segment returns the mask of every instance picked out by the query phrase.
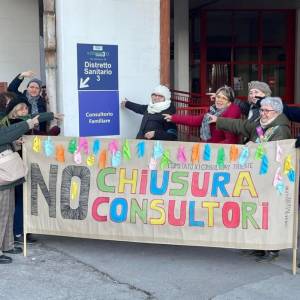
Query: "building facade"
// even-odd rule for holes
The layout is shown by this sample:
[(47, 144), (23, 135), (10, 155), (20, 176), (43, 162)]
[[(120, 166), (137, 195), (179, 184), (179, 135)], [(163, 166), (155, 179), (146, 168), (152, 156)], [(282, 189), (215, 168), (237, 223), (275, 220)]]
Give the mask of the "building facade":
[[(176, 90), (197, 93), (203, 101), (207, 100), (206, 93), (214, 91), (223, 84), (231, 85), (240, 99), (247, 99), (247, 83), (252, 80), (263, 80), (271, 86), (274, 95), (279, 96), (287, 103), (300, 103), (300, 88), (298, 84), (300, 77), (299, 61), (300, 57), (300, 3), (296, 1), (262, 0), (258, 1), (204, 0), (128, 0), (124, 1), (110, 0), (50, 0), (55, 3), (56, 43), (56, 101), (51, 102), (51, 110), (58, 110), (66, 114), (64, 129), (65, 135), (78, 135), (78, 98), (76, 64), (76, 43), (90, 43), (118, 45), (119, 85), (120, 98), (125, 97), (141, 103), (148, 103), (151, 90), (159, 83), (166, 84)], [(46, 81), (45, 71), (50, 60), (44, 62), (44, 35), (48, 33), (43, 18), (48, 0), (1, 0), (0, 21), (2, 30), (0, 34), (1, 48), (0, 88), (5, 88), (6, 84), (19, 72), (30, 69), (34, 70), (39, 77)], [(134, 137), (132, 122), (139, 123), (139, 117), (121, 112), (120, 116), (121, 130), (120, 135)]]

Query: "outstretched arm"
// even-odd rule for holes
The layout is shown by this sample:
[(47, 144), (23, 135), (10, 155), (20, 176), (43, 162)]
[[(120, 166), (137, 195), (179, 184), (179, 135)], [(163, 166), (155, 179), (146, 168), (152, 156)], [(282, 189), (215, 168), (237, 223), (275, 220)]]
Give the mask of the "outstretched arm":
[(216, 123), (216, 125), (217, 129), (221, 130), (228, 131), (237, 135), (241, 135), (249, 138), (251, 135), (252, 130), (255, 129), (256, 125), (254, 122), (251, 122), (247, 120), (237, 119), (233, 119), (218, 117)]
[(18, 90), (21, 84), (24, 79), (24, 78), (29, 77), (33, 77), (35, 73), (33, 71), (29, 70), (21, 73), (16, 76), (9, 85), (7, 90), (11, 92), (13, 92), (17, 94), (21, 94), (22, 93)]
[(33, 128), (34, 126), (39, 124), (39, 119), (38, 121), (39, 116), (37, 114), (37, 116), (31, 119), (14, 124), (7, 127), (1, 127), (0, 130), (0, 145), (3, 145), (11, 143), (19, 138), (28, 131), (28, 130)]
[(189, 126), (193, 127), (197, 127), (201, 125), (203, 118), (204, 115), (203, 114), (198, 116), (186, 116), (174, 114), (175, 115), (163, 114), (164, 117), (166, 121), (175, 123), (176, 124), (180, 124)]
[(121, 106), (122, 108), (126, 107), (127, 109), (131, 110), (136, 113), (140, 114), (144, 114), (147, 110), (148, 105), (143, 105), (139, 104), (126, 100), (125, 100), (121, 102)]

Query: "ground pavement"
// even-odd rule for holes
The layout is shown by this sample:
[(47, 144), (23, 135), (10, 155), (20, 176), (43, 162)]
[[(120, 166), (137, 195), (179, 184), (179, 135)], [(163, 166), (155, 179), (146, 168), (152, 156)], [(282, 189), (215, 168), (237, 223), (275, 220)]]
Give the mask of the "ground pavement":
[(1, 265), (0, 299), (28, 299), (32, 300), (39, 299), (166, 299), (270, 299), (300, 299), (300, 273), (295, 276), (291, 275), (291, 250), (284, 250), (277, 261), (270, 263), (256, 263), (253, 257), (241, 256), (237, 250), (215, 248), (144, 244), (108, 241), (37, 235), (39, 242), (28, 247), (28, 258), (21, 255), (13, 255), (14, 263), (7, 265)]

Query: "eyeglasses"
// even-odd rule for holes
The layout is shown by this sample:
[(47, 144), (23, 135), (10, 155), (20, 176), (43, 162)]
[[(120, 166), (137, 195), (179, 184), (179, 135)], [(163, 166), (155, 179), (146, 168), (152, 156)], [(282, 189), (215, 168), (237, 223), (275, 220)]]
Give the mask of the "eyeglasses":
[(161, 98), (165, 96), (162, 95), (153, 93), (153, 94), (150, 95), (154, 97), (158, 97)]
[(228, 102), (230, 100), (228, 98), (223, 96), (217, 95), (216, 94), (216, 99), (220, 100), (226, 102), (224, 101)]
[(261, 93), (260, 91), (251, 91), (250, 90), (249, 95), (257, 95)]
[(259, 109), (259, 112), (262, 113), (268, 113), (271, 112), (276, 110), (261, 109)]

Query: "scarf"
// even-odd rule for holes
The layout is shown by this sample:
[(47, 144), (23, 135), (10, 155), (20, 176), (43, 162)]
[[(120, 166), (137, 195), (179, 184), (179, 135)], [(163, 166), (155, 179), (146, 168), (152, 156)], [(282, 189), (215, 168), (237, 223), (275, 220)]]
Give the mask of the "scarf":
[[(255, 102), (257, 103), (252, 103), (250, 106), (250, 107), (248, 115), (248, 120), (250, 120), (254, 121), (259, 118), (259, 110), (261, 105), (260, 104), (263, 98), (264, 100), (264, 97), (263, 97), (259, 97), (259, 99)], [(256, 117), (253, 119), (251, 118)], [(255, 117), (254, 115), (255, 113)]]
[(152, 99), (151, 99), (147, 109), (148, 113), (151, 114), (160, 113), (165, 110), (169, 108), (171, 104), (171, 100), (166, 100), (162, 102), (152, 103)]
[(37, 114), (39, 113), (38, 108), (37, 102), (40, 96), (39, 95), (37, 96), (31, 96), (28, 92), (27, 90), (26, 92), (26, 96), (31, 106), (31, 114)]
[(271, 119), (264, 123), (261, 121), (261, 118), (260, 120), (260, 124), (263, 129), (265, 128), (275, 120), (278, 116), (275, 116), (275, 117)]
[(201, 140), (206, 141), (207, 141), (212, 138), (211, 137), (210, 125), (209, 120), (210, 122), (210, 117), (207, 115), (209, 114), (217, 116), (220, 116), (227, 108), (227, 107), (220, 109), (218, 109), (214, 106), (216, 105), (212, 105), (209, 110), (209, 112), (204, 115), (203, 120), (201, 124), (200, 130), (200, 134)]

